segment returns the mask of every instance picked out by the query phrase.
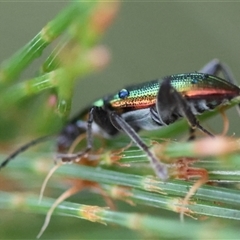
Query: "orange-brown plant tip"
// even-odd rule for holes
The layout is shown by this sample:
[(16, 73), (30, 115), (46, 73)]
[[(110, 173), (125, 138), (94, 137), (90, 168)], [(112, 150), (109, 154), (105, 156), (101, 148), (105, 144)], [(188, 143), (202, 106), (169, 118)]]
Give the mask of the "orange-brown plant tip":
[(217, 136), (218, 137), (210, 138), (205, 138), (195, 142), (194, 145), (194, 151), (197, 155), (208, 156), (215, 156), (227, 154), (235, 151), (239, 150), (240, 144), (237, 140), (233, 138), (229, 138)]
[(114, 1), (116, 2), (103, 2), (99, 3), (99, 4), (93, 15), (92, 22), (91, 20), (91, 25), (95, 30), (96, 31), (100, 33), (104, 31), (112, 22), (117, 13), (119, 6), (120, 5), (118, 1)]
[(90, 61), (94, 68), (101, 69), (106, 66), (109, 62), (110, 60), (110, 56), (109, 52), (107, 48), (103, 46), (98, 46), (94, 48), (88, 53), (89, 62)]
[(57, 103), (57, 98), (55, 94), (51, 94), (48, 99), (48, 103), (47, 101), (49, 107), (55, 107)]
[(88, 221), (97, 222), (102, 222), (100, 217), (97, 215), (100, 214), (102, 212), (103, 208), (96, 206), (84, 206), (86, 207), (82, 208), (82, 212), (81, 214), (84, 218), (90, 220)]

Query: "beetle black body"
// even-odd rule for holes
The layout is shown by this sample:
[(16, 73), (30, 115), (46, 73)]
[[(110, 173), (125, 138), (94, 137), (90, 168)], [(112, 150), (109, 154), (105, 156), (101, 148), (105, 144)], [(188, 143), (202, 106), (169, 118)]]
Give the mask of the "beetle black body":
[[(213, 109), (221, 104), (230, 100), (240, 95), (240, 88), (236, 86), (233, 78), (228, 68), (217, 60), (214, 60), (209, 63), (199, 72), (171, 75), (164, 78), (133, 86), (128, 87), (121, 90), (116, 94), (107, 96), (94, 102), (92, 106), (82, 111), (65, 126), (58, 137), (58, 151), (60, 152), (56, 157), (69, 161), (79, 158), (87, 153), (92, 148), (93, 134), (97, 133), (105, 137), (112, 137), (116, 135), (120, 132), (124, 132), (137, 146), (145, 152), (151, 163), (153, 168), (158, 176), (164, 180), (167, 178), (167, 166), (159, 161), (149, 149), (147, 145), (143, 142), (137, 133), (140, 130), (153, 130), (173, 123), (183, 116), (187, 119), (192, 130), (197, 128), (210, 136), (214, 136), (200, 125), (195, 116), (209, 110)], [(65, 154), (64, 151), (69, 148), (73, 141), (83, 132), (87, 132), (87, 147), (83, 151), (72, 154)], [(3, 167), (12, 157), (16, 156), (16, 152), (1, 164)], [(221, 71), (226, 79), (226, 81), (216, 76)], [(82, 120), (87, 115), (87, 121)]]
[[(73, 120), (66, 125), (59, 137), (57, 145), (61, 148), (65, 148), (69, 147), (74, 139), (82, 132), (87, 131), (87, 122), (81, 120), (91, 108), (93, 112), (93, 127), (95, 131), (104, 136), (109, 137), (116, 135), (122, 129), (114, 123), (109, 114), (114, 111), (123, 118), (135, 131), (144, 130), (153, 130), (175, 122), (186, 114), (176, 102), (180, 97), (176, 96), (169, 84), (174, 85), (187, 79), (189, 89), (179, 91), (176, 85), (174, 89), (184, 97), (191, 113), (195, 115), (201, 114), (205, 111), (211, 110), (223, 103), (230, 100), (240, 94), (238, 87), (226, 81), (212, 75), (200, 73), (190, 73), (186, 74), (178, 74), (167, 77), (163, 80), (156, 80), (143, 84), (122, 89), (117, 95), (110, 95), (94, 103), (91, 107), (77, 115)], [(141, 96), (137, 95), (138, 91), (142, 91), (144, 95), (144, 103), (142, 103)], [(122, 91), (128, 92), (128, 96), (119, 97)], [(193, 89), (196, 85), (198, 92)], [(158, 97), (158, 106), (155, 105)], [(133, 98), (130, 99), (131, 93)], [(199, 85), (202, 85), (201, 89)], [(148, 96), (146, 92), (150, 94)]]

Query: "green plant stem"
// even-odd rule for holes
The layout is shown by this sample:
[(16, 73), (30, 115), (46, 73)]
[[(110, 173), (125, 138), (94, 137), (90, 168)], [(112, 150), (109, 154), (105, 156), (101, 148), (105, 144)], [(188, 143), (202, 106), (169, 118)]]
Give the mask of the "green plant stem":
[(68, 25), (73, 21), (80, 16), (85, 16), (84, 12), (87, 12), (91, 10), (95, 3), (91, 2), (83, 2), (79, 3), (74, 3), (60, 13), (55, 19), (51, 21), (27, 44), (15, 54), (7, 60), (3, 62), (0, 68), (0, 87), (1, 87), (17, 79), (22, 70), (28, 66), (34, 59), (39, 57), (44, 49), (65, 30)]
[[(183, 224), (179, 224), (179, 220), (167, 219), (164, 217), (157, 217), (149, 216), (133, 213), (127, 213), (119, 211), (115, 212), (100, 207), (84, 205), (68, 202), (62, 202), (55, 210), (53, 214), (80, 218), (105, 224), (114, 224), (139, 231), (144, 233), (150, 233), (151, 236), (171, 237), (176, 236), (175, 231), (177, 231), (178, 238), (187, 238), (202, 239), (202, 231), (205, 231), (205, 235), (208, 231), (211, 235), (211, 224), (197, 224), (191, 223)], [(44, 198), (40, 205), (37, 196), (31, 195), (1, 192), (0, 204), (0, 208), (20, 210), (26, 212), (31, 212), (45, 214), (53, 203), (53, 199), (48, 198)], [(235, 238), (238, 236), (238, 232), (236, 228), (227, 227), (229, 228), (220, 228), (217, 232), (213, 233), (215, 237), (219, 236), (220, 237)], [(174, 229), (174, 232), (171, 230)]]

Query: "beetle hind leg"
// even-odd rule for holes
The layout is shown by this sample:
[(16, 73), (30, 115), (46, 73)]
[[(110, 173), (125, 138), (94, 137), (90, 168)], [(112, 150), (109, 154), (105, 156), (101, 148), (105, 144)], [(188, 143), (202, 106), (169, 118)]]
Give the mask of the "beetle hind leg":
[[(221, 72), (224, 78), (224, 79), (233, 84), (237, 86), (240, 84), (236, 81), (236, 80), (229, 66), (224, 63), (220, 62), (220, 60), (218, 59), (213, 59), (204, 66), (199, 72), (213, 75), (218, 76)], [(240, 115), (240, 105), (239, 103), (236, 107), (239, 117)]]
[(159, 93), (158, 91), (157, 97), (156, 106), (158, 114), (160, 120), (168, 124), (172, 123), (171, 122), (172, 115), (176, 114), (176, 112), (185, 117), (187, 120), (191, 128), (191, 133), (193, 133), (196, 128), (200, 129), (201, 131), (210, 136), (213, 137), (213, 134), (211, 133), (203, 127), (202, 127), (195, 116), (192, 112), (190, 107), (188, 103), (184, 98), (171, 84), (171, 77), (166, 77), (160, 86)]
[(218, 59), (213, 59), (205, 65), (204, 66), (199, 72), (213, 75), (218, 76), (221, 72), (223, 76), (228, 82), (229, 82), (235, 85), (238, 85), (238, 83), (233, 75), (233, 74), (229, 67), (224, 63), (220, 62), (220, 60)]

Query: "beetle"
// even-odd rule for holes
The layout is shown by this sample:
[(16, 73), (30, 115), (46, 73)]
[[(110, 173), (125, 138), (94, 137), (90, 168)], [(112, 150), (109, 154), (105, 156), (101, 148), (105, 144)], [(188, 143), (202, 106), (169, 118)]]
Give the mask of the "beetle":
[[(86, 154), (92, 149), (93, 141), (93, 134), (99, 134), (107, 138), (113, 137), (122, 132), (126, 134), (137, 146), (145, 152), (157, 176), (163, 180), (168, 179), (168, 170), (167, 165), (159, 161), (143, 141), (137, 133), (141, 130), (154, 130), (173, 123), (184, 116), (189, 123), (191, 134), (190, 139), (194, 139), (194, 132), (196, 128), (200, 130), (209, 136), (213, 137), (214, 135), (199, 124), (196, 116), (210, 110), (214, 109), (218, 106), (228, 102), (232, 99), (240, 95), (240, 88), (236, 86), (236, 82), (228, 67), (215, 58), (207, 64), (198, 72), (194, 72), (170, 75), (163, 78), (127, 87), (117, 92), (116, 94), (108, 95), (94, 102), (91, 107), (86, 108), (69, 121), (59, 134), (57, 138), (58, 153), (57, 158), (67, 161), (72, 161), (80, 158)], [(87, 133), (87, 146), (83, 151), (70, 154), (64, 152), (73, 142), (78, 136), (85, 132)], [(27, 144), (20, 148), (3, 161), (0, 168), (4, 166), (18, 154), (33, 145), (46, 140), (50, 136), (46, 136), (35, 140)], [(225, 79), (218, 77), (221, 72)], [(87, 114), (87, 121), (82, 120)]]

